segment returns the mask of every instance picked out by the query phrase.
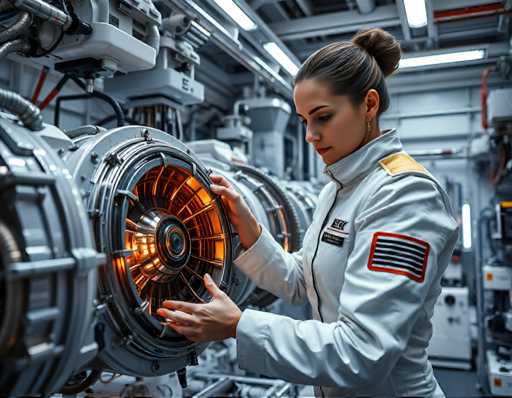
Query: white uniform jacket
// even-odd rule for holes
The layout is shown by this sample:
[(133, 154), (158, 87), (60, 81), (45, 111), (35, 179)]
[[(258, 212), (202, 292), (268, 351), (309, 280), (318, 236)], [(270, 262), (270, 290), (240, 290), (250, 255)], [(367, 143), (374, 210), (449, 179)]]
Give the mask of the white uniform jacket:
[(436, 300), (441, 291), (440, 279), (446, 267), (458, 237), (458, 224), (454, 217), (446, 194), (435, 179), (418, 163), (405, 153), (395, 130), (390, 130), (350, 155), (327, 167), (325, 171), (332, 180), (322, 190), (313, 221), (306, 233), (301, 251), (292, 254), (286, 253), (265, 229), (254, 245), (235, 259), (235, 264), (259, 286), (288, 301), (298, 303), (308, 300), (312, 306), (314, 320), (295, 320), (285, 316), (251, 310), (244, 310), (237, 329), (237, 352), (240, 367), (252, 372), (297, 383), (314, 385), (316, 396), (401, 396), (444, 397), (443, 393), (434, 376), (426, 351), (432, 332), (431, 319)]

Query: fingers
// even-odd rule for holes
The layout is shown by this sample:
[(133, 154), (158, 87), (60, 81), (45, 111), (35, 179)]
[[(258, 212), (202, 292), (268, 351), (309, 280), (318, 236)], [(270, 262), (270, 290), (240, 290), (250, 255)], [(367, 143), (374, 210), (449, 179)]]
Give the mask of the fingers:
[(234, 201), (238, 200), (239, 199), (239, 195), (238, 193), (233, 190), (235, 189), (224, 187), (224, 186), (212, 184), (211, 186), (210, 184), (210, 188), (215, 194), (223, 196), (228, 199)]
[(226, 179), (225, 177), (218, 175), (211, 175), (210, 177), (213, 183), (210, 188), (213, 192), (219, 195), (222, 195), (231, 200), (235, 200), (239, 199), (239, 196), (232, 186)]
[(209, 293), (213, 298), (217, 298), (221, 296), (223, 296), (224, 292), (219, 288), (208, 273), (206, 273), (203, 280), (204, 282), (205, 287)]
[(231, 185), (223, 176), (219, 175), (212, 174), (211, 176), (210, 174), (210, 178), (215, 184), (220, 185), (224, 187), (229, 188), (231, 187)]
[(177, 311), (171, 311), (167, 309), (159, 308), (157, 314), (169, 320), (187, 326), (191, 326), (196, 323), (196, 319), (191, 315), (181, 311), (175, 310)]
[(167, 322), (167, 325), (173, 329), (178, 333), (183, 335), (188, 339), (192, 341), (199, 341), (200, 339), (200, 334), (195, 327), (187, 326), (171, 322)]
[(162, 302), (162, 306), (168, 309), (182, 311), (191, 314), (195, 313), (199, 308), (198, 304), (183, 302), (184, 301), (166, 300)]

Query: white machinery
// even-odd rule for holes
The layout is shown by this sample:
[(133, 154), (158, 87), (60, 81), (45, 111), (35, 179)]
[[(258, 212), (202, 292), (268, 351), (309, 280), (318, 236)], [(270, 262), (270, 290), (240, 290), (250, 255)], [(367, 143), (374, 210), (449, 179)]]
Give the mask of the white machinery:
[(510, 397), (512, 394), (512, 366), (511, 361), (498, 357), (493, 351), (488, 351), (486, 359), (487, 359), (488, 374), (490, 389), (493, 395), (499, 396)]
[(510, 106), (512, 95), (512, 89), (501, 89), (492, 91), (489, 97), (489, 115), (492, 127), (489, 161), (495, 186), (494, 196), (489, 207), (482, 212), (479, 222), (481, 266), (477, 271), (478, 281), (478, 313), (479, 329), (478, 350), (480, 354), (478, 365), (479, 381), (495, 396), (512, 396), (512, 200), (512, 179), (508, 167), (503, 167), (510, 155), (509, 139), (512, 132), (512, 110)]
[(3, 22), (8, 28), (0, 40), (3, 44), (0, 50), (1, 55), (16, 52), (33, 57), (50, 56), (44, 63), (54, 66), (56, 70), (78, 77), (90, 79), (102, 76), (112, 76), (116, 72), (125, 73), (147, 69), (154, 66), (159, 47), (160, 37), (158, 29), (161, 22), (161, 16), (151, 0), (92, 0), (88, 1), (62, 0), (50, 2), (39, 0), (4, 0), (2, 11), (13, 11), (14, 23), (9, 26), (9, 20)]
[[(427, 350), (430, 361), (434, 366), (467, 370), (471, 368), (473, 363), (473, 352), (474, 340), (472, 332), (474, 328), (470, 320), (474, 318), (475, 309), (470, 302), (470, 289), (467, 282), (470, 269), (466, 260), (465, 253), (462, 247), (462, 236), (459, 236), (459, 241), (441, 278), (441, 293), (437, 300), (432, 318), (433, 334)], [(456, 182), (445, 176), (445, 189), (449, 196), (451, 204), (455, 214), (461, 214), (463, 202), (463, 188), (460, 182)]]
[(428, 348), (428, 353), (430, 361), (436, 366), (463, 369), (471, 369), (471, 345), (470, 322), (469, 291), (467, 287), (443, 287), (442, 292), (436, 303), (432, 320), (433, 328), (433, 335)]
[(488, 306), (492, 306), (492, 312), (488, 312), (486, 316), (486, 321), (488, 329), (488, 334), (493, 337), (494, 349), (488, 349), (486, 353), (487, 365), (486, 367), (490, 389), (493, 394), (499, 396), (508, 396), (512, 395), (512, 362), (510, 345), (512, 334), (512, 311), (510, 311), (510, 301), (507, 303), (510, 298), (510, 293), (512, 289), (512, 267), (500, 263), (485, 265), (482, 270), (482, 273), (484, 293), (487, 297), (486, 302)]
[(248, 157), (248, 159), (252, 159), (252, 155), (253, 131), (247, 127), (251, 120), (249, 117), (240, 114), (240, 108), (245, 106), (243, 101), (237, 101), (234, 105), (233, 114), (223, 118), (224, 126), (217, 129), (216, 133), (217, 139), (227, 143), (235, 150), (239, 151)]
[(252, 150), (253, 155), (252, 162), (259, 167), (265, 167), (273, 171), (277, 177), (283, 178), (285, 172), (284, 161), (284, 147), (285, 143), (284, 132), (291, 113), (291, 106), (280, 98), (263, 96), (259, 97), (249, 98), (241, 100), (238, 104), (245, 106), (247, 110), (246, 114), (250, 119), (249, 128), (253, 131)]
[(129, 75), (117, 77), (107, 82), (105, 89), (112, 93), (133, 100), (145, 100), (143, 106), (149, 106), (152, 101), (155, 105), (164, 104), (179, 106), (196, 104), (204, 101), (204, 86), (195, 80), (195, 67), (201, 62), (196, 49), (207, 41), (210, 35), (202, 26), (184, 15), (176, 14), (163, 19), (161, 27), (162, 33), (160, 40), (160, 47), (155, 68), (147, 71), (136, 72)]

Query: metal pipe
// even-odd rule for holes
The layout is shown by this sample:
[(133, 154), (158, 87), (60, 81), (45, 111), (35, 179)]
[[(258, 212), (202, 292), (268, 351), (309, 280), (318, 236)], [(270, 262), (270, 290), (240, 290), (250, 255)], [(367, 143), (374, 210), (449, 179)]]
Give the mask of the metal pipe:
[(289, 383), (286, 383), (280, 390), (276, 391), (275, 396), (276, 397), (282, 397), (284, 394), (290, 390), (291, 386)]
[(18, 14), (16, 20), (13, 25), (6, 29), (0, 32), (0, 44), (14, 39), (26, 32), (30, 27), (32, 20), (31, 16), (28, 12), (24, 11)]
[(30, 47), (29, 43), (22, 39), (17, 39), (12, 41), (8, 42), (5, 43), (0, 46), (0, 60), (7, 56), (9, 54), (15, 52), (24, 52), (28, 51)]
[(36, 16), (44, 20), (47, 20), (60, 26), (63, 26), (64, 30), (66, 30), (71, 26), (72, 22), (72, 17), (68, 15), (61, 10), (41, 0), (14, 0), (13, 3), (17, 8), (27, 11)]
[(110, 5), (109, 0), (94, 0), (96, 4), (97, 8), (97, 22), (106, 23), (108, 23), (109, 19), (109, 17)]
[(239, 376), (231, 375), (216, 373), (210, 373), (194, 372), (190, 375), (202, 379), (221, 379), (227, 377), (235, 382), (258, 385), (269, 386), (273, 386), (284, 382), (282, 380), (272, 379), (264, 379), (252, 377)]
[(229, 391), (234, 387), (234, 382), (227, 377), (219, 380), (207, 387), (202, 391), (194, 395), (193, 398), (200, 398), (220, 396), (226, 396)]
[(0, 107), (17, 116), (24, 126), (33, 131), (38, 131), (43, 129), (43, 119), (39, 108), (18, 94), (4, 89), (0, 89)]
[(158, 55), (160, 47), (160, 34), (159, 29), (157, 25), (151, 25), (149, 28), (149, 32), (147, 38), (147, 44), (156, 50), (156, 55)]
[(357, 5), (358, 9), (361, 14), (366, 14), (370, 13), (375, 9), (376, 5), (374, 0), (356, 0)]

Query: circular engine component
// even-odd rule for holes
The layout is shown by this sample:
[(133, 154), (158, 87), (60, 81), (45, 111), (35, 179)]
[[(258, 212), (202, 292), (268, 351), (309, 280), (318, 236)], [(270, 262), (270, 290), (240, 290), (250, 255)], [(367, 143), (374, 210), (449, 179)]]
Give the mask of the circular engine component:
[(163, 300), (170, 299), (192, 302), (205, 302), (210, 299), (203, 282), (203, 275), (208, 272), (221, 288), (229, 287), (231, 259), (232, 255), (230, 226), (220, 200), (209, 191), (209, 177), (205, 170), (182, 142), (161, 131), (133, 126), (129, 126), (93, 135), (79, 136), (64, 157), (83, 194), (92, 220), (97, 248), (107, 254), (107, 265), (100, 270), (99, 300), (107, 306), (96, 327), (96, 337), (100, 345), (100, 353), (92, 367), (105, 367), (117, 373), (139, 376), (153, 376), (170, 373), (194, 362), (197, 353), (206, 346), (189, 341), (165, 326), (165, 322), (156, 312)]
[[(291, 252), (299, 250), (302, 244), (300, 236), (300, 228), (298, 216), (294, 207), (286, 193), (273, 178), (254, 167), (246, 165), (236, 165), (235, 168), (243, 173), (236, 173), (237, 180), (247, 180), (247, 175), (258, 182), (253, 189), (254, 194), (261, 200), (265, 207), (265, 211), (270, 222), (270, 230), (275, 239), (281, 244), (286, 251)], [(263, 194), (263, 186), (268, 192), (268, 194)], [(273, 198), (273, 201), (268, 200), (269, 196)]]
[[(258, 169), (251, 166), (232, 163), (215, 159), (208, 149), (215, 146), (216, 142), (211, 143), (207, 141), (210, 145), (205, 145), (201, 142), (191, 143), (191, 147), (198, 150), (204, 163), (211, 168), (213, 173), (223, 175), (242, 196), (259, 222), (266, 228), (283, 247), (287, 251), (291, 252), (299, 250), (302, 244), (303, 233), (311, 221), (309, 206), (313, 204), (309, 196), (306, 204), (301, 204), (303, 197), (297, 196), (290, 190), (284, 190), (278, 181)], [(253, 306), (261, 308), (267, 307), (278, 298), (266, 291), (256, 287), (242, 272), (235, 270), (231, 292), (231, 296), (240, 307)], [(235, 251), (239, 253), (242, 249), (238, 247)]]
[(46, 395), (59, 391), (74, 369), (94, 357), (98, 349), (91, 333), (93, 321), (93, 301), (96, 294), (97, 268), (105, 259), (95, 251), (86, 214), (78, 191), (62, 161), (39, 136), (23, 127), (5, 115), (0, 115), (0, 200), (3, 206), (0, 218), (0, 392), (7, 396)]
[[(264, 195), (268, 201), (274, 205), (278, 204), (263, 186), (248, 176), (242, 176), (242, 172), (235, 175), (231, 165), (217, 161), (209, 157), (201, 157), (201, 160), (216, 174), (221, 175), (226, 178), (245, 200), (253, 213), (262, 225), (270, 230), (270, 224), (263, 203), (253, 193), (253, 189), (260, 190), (261, 195)], [(247, 305), (247, 301), (254, 290), (255, 286), (242, 272), (234, 269), (230, 289), (230, 296), (239, 306), (243, 307)], [(284, 225), (284, 219), (280, 218), (277, 213), (271, 213), (274, 217), (272, 221), (277, 225)], [(237, 235), (234, 241), (234, 253), (240, 253), (242, 249)], [(246, 183), (240, 183), (241, 179)]]
[[(293, 252), (300, 248), (302, 241), (300, 235), (300, 229), (299, 220), (295, 209), (287, 195), (274, 179), (254, 167), (246, 165), (236, 165), (235, 168), (239, 171), (234, 175), (237, 180), (246, 184), (250, 184), (253, 193), (261, 202), (265, 208), (265, 212), (269, 221), (269, 230), (274, 237), (283, 247), (286, 251)], [(277, 300), (276, 296), (267, 291), (253, 285), (253, 288), (245, 304), (247, 306), (263, 308), (267, 307)], [(257, 183), (251, 183), (251, 179)]]
[(312, 222), (314, 210), (316, 209), (318, 197), (309, 191), (297, 181), (285, 181), (284, 186), (289, 198), (295, 209), (299, 219), (300, 231), (299, 230), (300, 241), (302, 242), (306, 230)]

